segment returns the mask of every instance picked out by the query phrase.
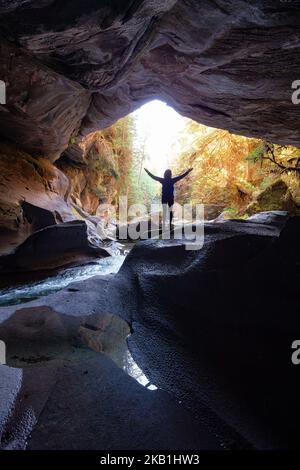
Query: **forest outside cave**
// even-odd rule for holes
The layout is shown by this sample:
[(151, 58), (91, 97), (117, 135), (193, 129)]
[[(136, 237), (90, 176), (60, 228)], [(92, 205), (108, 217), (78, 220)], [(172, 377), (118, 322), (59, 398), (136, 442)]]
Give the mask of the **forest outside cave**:
[[(144, 167), (148, 167), (155, 174), (162, 176), (166, 169), (170, 168), (173, 174), (179, 174), (189, 167), (193, 167), (193, 171), (188, 179), (181, 181), (176, 187), (176, 201), (180, 204), (205, 204), (205, 220), (212, 220), (221, 215), (225, 219), (246, 218), (260, 211), (279, 210), (287, 210), (295, 214), (299, 211), (300, 198), (299, 179), (300, 150), (296, 147), (276, 144), (265, 140), (233, 134), (228, 131), (205, 126), (180, 115), (164, 102), (155, 100), (144, 105), (133, 113), (123, 118), (111, 127), (99, 133), (102, 139), (106, 137), (111, 151), (114, 155), (111, 162), (105, 160), (104, 154), (99, 151), (98, 156), (87, 157), (88, 165), (103, 171), (105, 164), (112, 179), (112, 187), (115, 187), (114, 204), (120, 195), (126, 195), (130, 204), (144, 204), (149, 207), (152, 202), (160, 202), (160, 188), (144, 171)], [(92, 189), (98, 193), (101, 202), (101, 188), (104, 196), (103, 201), (108, 199), (100, 183), (98, 188)], [(94, 148), (90, 153), (94, 155)]]

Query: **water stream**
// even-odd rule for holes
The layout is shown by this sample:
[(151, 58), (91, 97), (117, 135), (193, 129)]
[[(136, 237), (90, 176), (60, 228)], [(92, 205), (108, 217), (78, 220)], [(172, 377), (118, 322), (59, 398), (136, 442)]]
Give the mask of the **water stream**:
[(36, 281), (30, 281), (25, 284), (2, 288), (0, 290), (0, 306), (14, 305), (36, 299), (41, 296), (44, 296), (64, 288), (72, 282), (82, 281), (96, 275), (104, 275), (118, 272), (125, 258), (125, 254), (119, 254), (104, 258), (95, 260), (91, 263), (66, 269), (54, 275), (46, 277), (45, 279)]

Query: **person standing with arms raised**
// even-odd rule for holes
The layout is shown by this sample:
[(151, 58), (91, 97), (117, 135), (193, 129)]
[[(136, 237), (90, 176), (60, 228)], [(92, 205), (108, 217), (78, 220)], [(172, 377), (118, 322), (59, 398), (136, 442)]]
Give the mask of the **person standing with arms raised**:
[(172, 177), (172, 173), (170, 169), (167, 169), (164, 173), (164, 177), (160, 177), (153, 175), (150, 171), (145, 168), (145, 170), (150, 177), (156, 181), (160, 182), (162, 185), (162, 193), (163, 215), (163, 228), (165, 228), (168, 209), (170, 212), (170, 224), (172, 224), (173, 216), (173, 212), (172, 208), (174, 203), (174, 185), (179, 181), (188, 175), (193, 169), (192, 167), (180, 175), (176, 176), (177, 177)]

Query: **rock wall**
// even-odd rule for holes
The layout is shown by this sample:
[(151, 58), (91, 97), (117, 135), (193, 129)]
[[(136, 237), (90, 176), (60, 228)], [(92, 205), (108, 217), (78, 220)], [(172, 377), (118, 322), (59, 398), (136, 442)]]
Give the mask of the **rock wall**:
[[(90, 240), (99, 243), (99, 237), (95, 231), (99, 218), (95, 217), (100, 202), (115, 204), (122, 187), (128, 183), (128, 172), (130, 168), (131, 156), (131, 149), (129, 145), (128, 119), (120, 122), (119, 126), (114, 126), (105, 130), (92, 133), (82, 140), (81, 145), (83, 159), (79, 161), (71, 160), (68, 152), (64, 153), (63, 157), (53, 163), (43, 156), (34, 157), (11, 143), (0, 143), (0, 253), (7, 253), (21, 243), (31, 234), (36, 231), (52, 225), (60, 224), (80, 219), (87, 223)], [(72, 229), (68, 225), (69, 233)]]
[[(88, 229), (88, 234), (91, 239), (100, 243), (96, 231), (97, 219), (91, 216), (99, 205), (99, 196), (92, 192), (98, 180), (104, 177), (100, 174), (94, 173), (85, 165), (81, 165), (81, 169), (76, 167), (74, 163), (64, 163), (65, 173), (46, 158), (35, 158), (11, 144), (0, 144), (0, 254), (6, 254), (10, 252), (23, 242), (33, 233), (50, 226), (57, 225), (64, 225), (69, 222), (80, 219), (86, 222)], [(67, 225), (65, 230), (71, 233), (72, 227)], [(47, 242), (51, 248), (51, 235)], [(83, 188), (82, 191), (76, 192), (78, 188)], [(65, 241), (65, 245), (71, 244)], [(93, 251), (88, 249), (89, 254)]]
[[(67, 201), (70, 190), (70, 184), (68, 178), (57, 168), (45, 158), (33, 158), (28, 154), (9, 144), (1, 144), (0, 151), (0, 223), (1, 251), (6, 250), (9, 246), (11, 248), (25, 239), (36, 228), (36, 222), (33, 220), (34, 216), (31, 212), (28, 218), (26, 216), (26, 210), (30, 212), (29, 206), (39, 208), (39, 213), (38, 218), (41, 225), (45, 215), (42, 211), (52, 215), (52, 220), (59, 222), (66, 221), (74, 219), (71, 208)], [(22, 206), (25, 200), (28, 207)]]
[(0, 67), (0, 76), (6, 85), (6, 104), (0, 106), (0, 112), (1, 136), (15, 143), (35, 156), (42, 155), (52, 161), (56, 160), (68, 145), (72, 134), (77, 133), (90, 102), (90, 93), (79, 84), (68, 79), (45, 66), (31, 56), (15, 46), (5, 42), (1, 42)]
[(115, 149), (113, 140), (114, 128), (109, 128), (101, 132), (94, 132), (83, 138), (79, 148), (82, 152), (79, 161), (73, 158), (74, 145), (65, 153), (61, 159), (57, 161), (56, 166), (69, 178), (71, 186), (71, 199), (89, 213), (94, 214), (100, 202), (115, 203), (117, 198), (119, 186), (119, 179), (122, 177), (126, 185), (126, 174), (119, 175), (119, 159), (121, 158), (130, 160), (131, 150), (130, 148), (127, 157), (121, 147), (119, 154)]

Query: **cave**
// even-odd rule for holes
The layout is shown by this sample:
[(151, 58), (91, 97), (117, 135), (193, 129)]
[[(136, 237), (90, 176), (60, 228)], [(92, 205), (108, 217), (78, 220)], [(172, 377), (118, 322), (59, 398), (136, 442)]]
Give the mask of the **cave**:
[[(300, 330), (299, 307), (300, 256), (298, 248), (300, 233), (300, 74), (300, 5), (299, 1), (245, 0), (110, 0), (0, 0), (0, 413), (0, 450), (9, 450), (170, 451), (298, 449), (299, 387), (298, 355)], [(137, 205), (158, 191), (142, 169), (147, 163), (142, 143), (132, 143), (132, 124), (144, 107), (154, 106), (152, 121), (157, 120), (153, 139), (159, 142), (166, 107), (173, 110), (196, 137), (175, 168), (180, 171), (194, 163), (191, 180), (174, 195), (184, 201), (201, 199), (207, 183), (203, 218), (176, 228), (177, 218), (165, 238), (160, 218), (155, 223), (155, 237), (149, 236), (149, 220), (140, 215), (125, 223), (128, 240), (121, 239), (122, 225), (108, 212), (121, 205), (119, 196), (131, 194), (130, 178), (140, 185), (134, 194)], [(187, 241), (177, 234), (186, 226), (199, 233), (204, 242), (187, 250)], [(133, 177), (130, 163), (138, 145), (139, 159)], [(158, 168), (168, 165), (155, 148)], [(244, 177), (233, 184), (232, 167)], [(199, 178), (213, 175), (214, 185)], [(238, 209), (231, 209), (231, 199), (238, 202)], [(173, 198), (162, 202), (173, 207)]]

